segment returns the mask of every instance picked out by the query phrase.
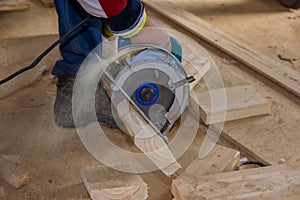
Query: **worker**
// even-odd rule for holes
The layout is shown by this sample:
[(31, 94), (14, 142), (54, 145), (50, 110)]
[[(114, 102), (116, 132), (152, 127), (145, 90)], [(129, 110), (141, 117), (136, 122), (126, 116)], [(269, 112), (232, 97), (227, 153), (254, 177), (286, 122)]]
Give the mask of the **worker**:
[[(145, 27), (154, 27), (161, 28), (161, 24), (147, 16), (144, 6), (140, 0), (54, 0), (56, 10), (58, 15), (59, 27), (59, 35), (61, 37), (81, 21), (90, 16), (94, 16), (91, 20), (77, 31), (74, 36), (63, 41), (60, 46), (60, 51), (63, 59), (57, 61), (52, 72), (52, 74), (58, 77), (57, 88), (57, 94), (54, 106), (54, 115), (55, 121), (58, 126), (71, 128), (75, 126), (72, 114), (72, 92), (76, 74), (85, 58), (94, 48), (102, 42), (102, 34), (107, 36), (114, 35), (129, 39), (131, 43), (144, 43), (157, 45), (170, 51), (172, 49), (170, 39), (166, 31), (162, 29), (145, 29)], [(110, 100), (103, 87), (100, 84), (96, 92), (95, 106), (97, 118), (100, 123), (112, 128), (118, 128), (112, 114)], [(88, 119), (85, 119), (80, 126), (84, 126), (92, 122)]]

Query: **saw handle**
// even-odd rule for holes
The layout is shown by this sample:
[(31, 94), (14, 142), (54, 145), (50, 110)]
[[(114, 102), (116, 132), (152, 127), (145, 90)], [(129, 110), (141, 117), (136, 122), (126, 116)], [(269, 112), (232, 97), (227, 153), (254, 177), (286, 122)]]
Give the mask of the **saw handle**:
[[(171, 53), (181, 62), (182, 62), (182, 47), (178, 40), (177, 40), (173, 37), (170, 36), (171, 47), (172, 49)], [(121, 48), (125, 46), (131, 45), (131, 43), (130, 39), (126, 39), (121, 37), (119, 37), (118, 42), (118, 48)]]

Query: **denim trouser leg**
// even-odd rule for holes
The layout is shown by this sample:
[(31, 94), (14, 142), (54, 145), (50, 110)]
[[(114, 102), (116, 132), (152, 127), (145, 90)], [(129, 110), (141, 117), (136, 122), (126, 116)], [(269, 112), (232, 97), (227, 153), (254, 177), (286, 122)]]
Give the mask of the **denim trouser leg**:
[[(94, 49), (97, 45), (101, 43), (102, 39), (102, 24), (100, 20), (92, 20), (93, 24), (86, 24), (77, 31), (71, 38), (67, 39), (60, 44), (60, 49), (63, 59), (57, 61), (52, 72), (53, 75), (62, 76), (75, 76), (81, 64), (90, 51)], [(77, 0), (54, 0), (55, 5), (59, 20), (59, 32), (60, 38), (77, 24), (84, 19), (90, 15), (80, 6)]]

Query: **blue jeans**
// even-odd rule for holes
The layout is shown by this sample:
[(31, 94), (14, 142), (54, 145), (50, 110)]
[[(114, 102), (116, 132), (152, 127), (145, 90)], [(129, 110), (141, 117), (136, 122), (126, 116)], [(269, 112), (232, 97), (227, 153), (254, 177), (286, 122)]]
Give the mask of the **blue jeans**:
[[(57, 61), (52, 72), (53, 75), (60, 76), (75, 76), (81, 64), (85, 58), (96, 46), (102, 42), (102, 24), (101, 19), (93, 18), (90, 22), (84, 25), (75, 32), (71, 38), (68, 38), (61, 43), (60, 47), (60, 51), (62, 55), (63, 59)], [(55, 5), (59, 20), (59, 33), (60, 37), (61, 37), (81, 21), (90, 15), (81, 7), (77, 0), (54, 0)]]

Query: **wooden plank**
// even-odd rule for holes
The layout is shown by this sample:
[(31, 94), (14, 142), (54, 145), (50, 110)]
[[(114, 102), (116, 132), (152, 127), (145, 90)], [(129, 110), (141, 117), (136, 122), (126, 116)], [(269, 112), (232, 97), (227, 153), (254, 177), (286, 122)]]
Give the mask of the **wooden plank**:
[(17, 188), (19, 188), (24, 185), (28, 183), (29, 179), (29, 174), (17, 165), (12, 163), (0, 156), (0, 170), (3, 178), (10, 184)]
[[(229, 121), (239, 119), (255, 116), (269, 114), (270, 112), (270, 102), (265, 99), (257, 92), (255, 88), (249, 85), (233, 87), (222, 89), (218, 89), (197, 93), (197, 98), (200, 105), (200, 116), (203, 121), (207, 124), (212, 124), (225, 121)], [(224, 107), (224, 92), (226, 92), (226, 104)], [(226, 118), (224, 118), (226, 114)]]
[(94, 200), (146, 200), (148, 195), (147, 192), (147, 186), (141, 178), (140, 176), (123, 172), (117, 171), (111, 168), (104, 166), (98, 166), (96, 167), (86, 167), (81, 170), (81, 176), (85, 186), (90, 196)]
[[(203, 159), (198, 158), (191, 163), (185, 170), (176, 180), (180, 180), (180, 179), (188, 177), (192, 178), (195, 177), (195, 178), (200, 177), (206, 175), (214, 174), (222, 172), (226, 172), (235, 170), (237, 166), (238, 167), (240, 163), (240, 152), (229, 148), (218, 145), (216, 145), (212, 151)], [(172, 183), (172, 195), (173, 193), (175, 199), (180, 200), (182, 195), (177, 189), (175, 186), (174, 188)]]
[(199, 177), (205, 175), (213, 174), (223, 172), (232, 171), (236, 169), (236, 167), (238, 167), (240, 163), (240, 152), (230, 148), (225, 147), (220, 145), (216, 145), (212, 151), (203, 159), (198, 158), (192, 162), (178, 178), (187, 176), (191, 176)]
[(294, 94), (300, 97), (300, 73), (293, 69), (279, 63), (260, 52), (254, 49), (248, 45), (231, 37), (231, 36), (227, 34), (193, 14), (176, 6), (169, 1), (149, 0), (143, 0), (144, 4), (155, 11), (196, 36), (215, 46), (229, 55), (235, 58), (252, 69)]
[(169, 176), (175, 173), (181, 166), (176, 160), (172, 153), (169, 149), (167, 145), (154, 129), (134, 110), (127, 100), (124, 100), (117, 105), (118, 114), (134, 141), (134, 144), (151, 160), (152, 160), (155, 165), (165, 174)]
[(172, 185), (180, 195), (177, 199), (180, 200), (203, 199), (226, 200), (238, 199), (241, 200), (253, 200), (251, 199), (262, 200), (274, 199), (294, 195), (298, 195), (300, 192), (300, 167), (293, 167), (285, 165), (278, 165), (269, 167), (250, 169), (204, 176), (200, 177), (185, 177), (179, 180), (174, 180)]
[(40, 0), (43, 5), (48, 8), (50, 7), (54, 7), (54, 1), (52, 0)]
[(30, 5), (27, 0), (0, 0), (0, 12), (15, 11), (24, 10), (28, 10), (30, 7)]

